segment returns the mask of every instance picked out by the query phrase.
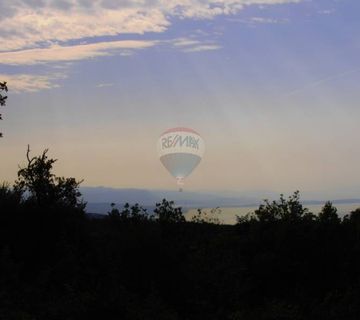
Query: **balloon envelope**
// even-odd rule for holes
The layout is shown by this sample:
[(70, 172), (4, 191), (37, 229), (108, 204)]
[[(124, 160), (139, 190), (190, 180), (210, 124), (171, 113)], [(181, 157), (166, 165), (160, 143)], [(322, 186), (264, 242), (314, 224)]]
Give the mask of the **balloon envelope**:
[(191, 129), (182, 127), (176, 127), (178, 128), (173, 128), (166, 131), (161, 135), (158, 141), (158, 151), (160, 160), (164, 166), (170, 173), (173, 176), (180, 182), (192, 172), (200, 162), (205, 150), (204, 142), (200, 135), (195, 131)]

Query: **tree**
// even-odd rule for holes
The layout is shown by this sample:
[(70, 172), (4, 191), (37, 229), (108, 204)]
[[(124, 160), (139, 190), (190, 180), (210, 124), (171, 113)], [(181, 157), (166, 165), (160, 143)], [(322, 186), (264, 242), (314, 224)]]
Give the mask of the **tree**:
[(221, 220), (219, 218), (222, 212), (220, 208), (218, 207), (210, 209), (210, 213), (207, 211), (200, 208), (197, 209), (197, 213), (192, 216), (191, 221), (191, 222), (198, 223), (200, 223), (221, 224)]
[(264, 204), (261, 204), (258, 209), (254, 212), (257, 219), (262, 222), (273, 222), (277, 220), (290, 221), (294, 221), (304, 219), (313, 219), (313, 214), (309, 212), (308, 208), (304, 208), (300, 201), (300, 195), (299, 191), (295, 191), (293, 195), (289, 196), (287, 200), (282, 193), (279, 200), (270, 202), (269, 200), (264, 200)]
[(153, 218), (147, 212), (147, 210), (138, 204), (137, 203), (133, 205), (131, 207), (129, 203), (125, 203), (123, 210), (119, 211), (118, 207), (117, 209), (115, 203), (111, 203), (111, 210), (112, 211), (108, 212), (108, 217), (115, 220), (127, 221), (138, 222), (151, 220)]
[(344, 222), (348, 223), (346, 224), (350, 223), (350, 225), (353, 229), (353, 233), (356, 237), (357, 240), (360, 241), (360, 208), (356, 208), (356, 209), (350, 212), (350, 216), (345, 216), (344, 218)]
[[(0, 82), (0, 106), (5, 106), (6, 102), (7, 96), (3, 95), (5, 94), (3, 93), (8, 91), (7, 84), (6, 82)], [(2, 120), (2, 116), (0, 113), (0, 120)], [(0, 137), (2, 137), (2, 133), (0, 131)]]
[(338, 216), (337, 212), (337, 208), (333, 206), (331, 202), (329, 201), (327, 201), (324, 206), (323, 206), (321, 211), (319, 214), (318, 218), (320, 222), (327, 223), (338, 223), (340, 222), (340, 218)]
[(155, 215), (156, 219), (160, 222), (168, 222), (172, 223), (185, 222), (185, 218), (182, 212), (182, 211), (181, 207), (174, 207), (174, 202), (172, 201), (168, 201), (164, 198), (161, 203), (156, 203), (156, 207), (154, 210)]
[(360, 208), (356, 208), (356, 209), (350, 212), (350, 221), (356, 223), (360, 223)]
[(26, 201), (29, 202), (34, 203), (39, 206), (59, 206), (77, 209), (84, 210), (86, 204), (80, 199), (81, 195), (79, 191), (79, 186), (82, 182), (72, 178), (57, 177), (52, 173), (53, 165), (58, 159), (49, 159), (47, 155), (48, 149), (44, 150), (41, 156), (30, 158), (30, 147), (28, 146), (26, 157), (28, 162), (26, 167), (22, 168), (18, 171), (18, 180), (15, 182), (14, 189), (19, 191), (26, 196)]
[(18, 191), (11, 188), (10, 184), (3, 182), (0, 186), (0, 205), (1, 211), (5, 212), (8, 209), (12, 209), (16, 208), (21, 204), (22, 200), (22, 196), (21, 192)]

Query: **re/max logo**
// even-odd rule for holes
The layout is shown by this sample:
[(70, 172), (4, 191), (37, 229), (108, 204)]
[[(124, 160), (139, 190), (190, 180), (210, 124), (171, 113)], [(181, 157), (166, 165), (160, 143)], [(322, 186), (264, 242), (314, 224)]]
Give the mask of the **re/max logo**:
[(162, 149), (164, 149), (173, 148), (177, 146), (181, 147), (185, 145), (187, 147), (193, 148), (198, 150), (199, 148), (199, 139), (197, 139), (192, 136), (184, 136), (176, 135), (172, 136), (170, 135), (162, 139)]

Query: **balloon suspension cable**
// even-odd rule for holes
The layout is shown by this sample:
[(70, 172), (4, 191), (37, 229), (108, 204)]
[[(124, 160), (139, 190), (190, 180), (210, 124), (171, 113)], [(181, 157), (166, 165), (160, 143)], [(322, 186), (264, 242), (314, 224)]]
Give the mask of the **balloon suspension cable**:
[(179, 192), (182, 192), (183, 191), (184, 179), (183, 177), (178, 177), (176, 178), (177, 180), (177, 184), (179, 187)]

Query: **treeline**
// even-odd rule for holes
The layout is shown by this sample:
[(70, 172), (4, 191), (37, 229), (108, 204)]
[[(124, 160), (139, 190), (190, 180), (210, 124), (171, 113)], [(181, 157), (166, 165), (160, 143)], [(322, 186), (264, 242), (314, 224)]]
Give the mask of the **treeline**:
[(149, 213), (139, 205), (126, 205), (123, 209), (109, 208), (109, 215), (103, 219), (91, 219), (84, 212), (85, 205), (78, 190), (80, 182), (72, 178), (57, 177), (51, 171), (56, 160), (47, 158), (47, 150), (41, 156), (31, 158), (28, 149), (26, 167), (19, 170), (17, 181), (12, 186), (3, 184), (0, 190), (0, 319), (63, 319), (142, 319), (150, 320), (205, 319), (214, 320), (343, 319), (360, 319), (360, 210), (355, 210), (340, 220), (332, 203), (326, 203), (319, 215), (314, 215), (302, 206), (298, 191), (288, 198), (281, 195), (278, 201), (265, 201), (258, 209), (244, 217), (239, 217), (235, 226), (222, 225), (214, 218), (201, 211), (190, 221), (185, 220), (182, 211), (171, 202), (164, 200), (156, 205), (154, 212)]

